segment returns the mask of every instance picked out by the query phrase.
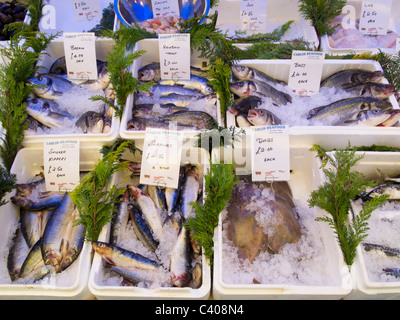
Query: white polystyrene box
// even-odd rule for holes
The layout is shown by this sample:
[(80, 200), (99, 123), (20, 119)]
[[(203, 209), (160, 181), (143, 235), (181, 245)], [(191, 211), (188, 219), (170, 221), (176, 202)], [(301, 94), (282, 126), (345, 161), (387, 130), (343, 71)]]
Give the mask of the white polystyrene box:
[[(159, 54), (158, 39), (145, 39), (137, 42), (133, 51), (142, 50), (146, 51), (143, 55), (135, 60), (131, 70), (134, 77), (138, 78), (138, 70), (143, 66), (153, 62), (159, 62), (160, 60)], [(134, 100), (133, 93), (128, 98), (121, 121), (120, 130), (120, 136), (125, 139), (133, 139), (136, 141), (143, 142), (145, 131), (133, 131), (127, 130), (127, 123), (132, 117), (132, 108)], [(191, 66), (200, 68), (204, 67), (208, 68), (209, 66), (208, 60), (199, 57), (199, 53), (194, 52), (191, 56)], [(185, 130), (183, 131), (184, 138), (191, 139), (195, 138), (201, 131), (189, 130)], [(217, 102), (217, 123), (222, 127), (222, 121), (221, 117), (219, 99)]]
[[(297, 285), (281, 283), (269, 284), (242, 284), (228, 283), (224, 282), (223, 277), (224, 270), (222, 256), (222, 248), (223, 244), (222, 233), (222, 221), (220, 216), (219, 226), (215, 229), (214, 242), (213, 298), (218, 299), (300, 299), (340, 299), (350, 294), (352, 287), (352, 282), (349, 269), (345, 263), (340, 249), (328, 224), (315, 221), (315, 228), (320, 228), (320, 233), (324, 248), (328, 253), (326, 263), (328, 269), (332, 275), (334, 284), (317, 286), (318, 285)], [(291, 146), (290, 151), (290, 162), (291, 174), (288, 182), (291, 188), (294, 200), (306, 204), (311, 192), (320, 185), (322, 178), (320, 170), (321, 163), (314, 152), (309, 151), (308, 148)], [(220, 154), (221, 159), (235, 163), (239, 160), (233, 156), (232, 150), (224, 149)], [(239, 174), (249, 174), (250, 165), (235, 171)], [(324, 215), (317, 207), (314, 209), (316, 217)], [(249, 156), (248, 148), (245, 154)], [(250, 158), (246, 158), (248, 163)]]
[[(57, 277), (50, 279), (49, 283), (44, 281), (40, 284), (12, 284), (7, 271), (7, 264), (8, 248), (7, 243), (13, 235), (19, 219), (20, 208), (14, 204), (9, 199), (15, 194), (15, 190), (7, 196), (8, 203), (0, 208), (1, 229), (0, 236), (0, 249), (3, 253), (0, 258), (1, 281), (0, 286), (0, 299), (92, 299), (93, 297), (88, 288), (88, 281), (91, 264), (91, 244), (85, 243), (77, 260), (69, 267), (71, 269), (67, 276), (72, 278), (58, 286), (57, 281)], [(17, 183), (24, 183), (29, 181), (37, 174), (43, 171), (43, 148), (25, 148), (19, 151), (11, 169), (11, 173), (16, 174), (17, 179)], [(93, 169), (101, 157), (99, 147), (82, 147), (80, 150), (80, 171), (88, 171)], [(64, 272), (68, 272), (67, 268)]]
[[(314, 144), (318, 144), (327, 149), (340, 148), (345, 148), (348, 144), (349, 139), (354, 145), (376, 144), (396, 147), (400, 147), (400, 141), (398, 138), (400, 131), (399, 127), (394, 127), (328, 126), (291, 126), (289, 129), (291, 143), (298, 146), (310, 146)], [(291, 60), (239, 60), (236, 64), (252, 67), (259, 70), (276, 79), (288, 82), (289, 74)], [(381, 66), (378, 62), (370, 60), (336, 60), (326, 59), (324, 63), (321, 79), (322, 80), (335, 73), (342, 70), (353, 69), (361, 69), (369, 71), (383, 71)], [(236, 126), (235, 122), (235, 118), (228, 110), (226, 114), (227, 127)], [(393, 94), (389, 99), (394, 109), (399, 109), (399, 105)], [(382, 83), (388, 83), (387, 79), (383, 79)], [(338, 96), (338, 100), (342, 99)], [(242, 128), (246, 131), (247, 128)]]
[[(350, 47), (346, 48), (335, 48), (330, 45), (329, 40), (327, 35), (322, 35), (321, 40), (321, 47), (323, 51), (333, 55), (358, 54), (365, 52), (370, 52), (374, 54), (378, 53), (380, 50), (386, 53), (393, 54), (397, 53), (395, 48), (354, 48)], [(388, 28), (392, 31), (400, 35), (400, 14), (398, 9), (400, 5), (400, 0), (392, 0), (392, 8)], [(343, 9), (343, 14), (345, 18), (351, 17), (352, 11), (347, 10), (347, 6), (352, 6), (352, 10), (355, 10), (356, 19), (360, 19), (362, 0), (351, 0), (347, 1), (346, 5)]]
[[(98, 299), (111, 300), (150, 299), (173, 300), (201, 300), (208, 299), (211, 291), (211, 273), (209, 261), (203, 253), (202, 257), (202, 283), (200, 287), (196, 289), (187, 287), (183, 288), (173, 287), (146, 288), (131, 286), (126, 286), (104, 285), (103, 276), (104, 265), (101, 257), (95, 252), (89, 278), (89, 289), (94, 296)], [(209, 166), (209, 157), (203, 149), (193, 148), (191, 149), (182, 149), (181, 165), (194, 164), (198, 165), (204, 174)], [(99, 241), (108, 242), (111, 224), (107, 224), (102, 230), (99, 237)], [(120, 172), (114, 175), (112, 183), (127, 185), (126, 177)], [(127, 160), (141, 161), (141, 157), (136, 154), (132, 159), (131, 153), (122, 157)]]
[[(49, 139), (57, 139), (62, 138), (75, 139), (79, 140), (82, 146), (100, 146), (112, 144), (117, 139), (119, 132), (120, 118), (115, 116), (115, 111), (112, 117), (112, 123), (110, 132), (106, 133), (98, 133), (94, 134), (90, 133), (86, 134), (82, 133), (60, 134), (35, 134), (33, 135), (25, 134), (25, 138), (23, 142), (23, 147), (39, 147), (43, 145), (44, 140)], [(54, 61), (64, 56), (64, 42), (57, 40), (50, 43), (45, 53), (41, 55), (41, 58), (38, 64), (39, 69), (38, 70), (39, 73), (47, 73)], [(108, 39), (96, 39), (95, 43), (96, 53), (96, 59), (103, 61), (105, 61), (105, 59), (111, 51), (115, 41)]]
[[(266, 32), (271, 32), (291, 20), (293, 20), (291, 26), (281, 39), (282, 42), (301, 38), (309, 43), (318, 49), (319, 41), (315, 29), (308, 20), (305, 20), (298, 11), (299, 2), (296, 0), (285, 0), (281, 1), (275, 0), (272, 1), (267, 1), (267, 10), (266, 14), (267, 18), (267, 23)], [(235, 35), (235, 31), (240, 31), (241, 27), (240, 20), (240, 0), (221, 0), (214, 8), (210, 9), (209, 15), (218, 12), (218, 18), (216, 24), (216, 28), (219, 29), (231, 37)], [(239, 45), (239, 47), (245, 47), (248, 45)]]

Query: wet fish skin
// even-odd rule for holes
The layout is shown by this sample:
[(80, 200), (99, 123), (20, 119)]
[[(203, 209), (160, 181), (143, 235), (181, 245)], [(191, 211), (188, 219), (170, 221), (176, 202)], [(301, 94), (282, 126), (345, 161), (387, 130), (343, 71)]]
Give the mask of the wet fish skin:
[(252, 125), (248, 120), (247, 116), (242, 114), (240, 114), (236, 116), (235, 119), (237, 127), (242, 128), (247, 127), (251, 127)]
[(387, 184), (383, 184), (376, 187), (374, 189), (367, 193), (360, 196), (364, 201), (381, 195), (389, 195), (388, 201), (389, 200), (399, 200), (400, 198), (400, 183), (391, 183)]
[(7, 267), (10, 277), (12, 281), (16, 281), (20, 275), (20, 271), (27, 256), (30, 250), (30, 249), (25, 240), (22, 233), (21, 228), (17, 228), (14, 235), (12, 240), (12, 244), (9, 249), (7, 260)]
[(236, 99), (228, 109), (229, 112), (236, 116), (240, 114), (244, 114), (247, 115), (250, 109), (254, 109), (258, 107), (262, 104), (262, 100), (259, 96), (247, 95), (249, 96), (244, 96), (238, 99)]
[(200, 185), (201, 187), (201, 174), (199, 168), (195, 166), (193, 166), (186, 172), (182, 190), (181, 193), (181, 211), (182, 215), (185, 220), (189, 217), (193, 216), (194, 212), (191, 202), (195, 202), (198, 200), (201, 190)]
[(382, 79), (384, 75), (381, 71), (372, 71), (372, 72), (364, 70), (358, 69), (350, 69), (346, 70), (342, 70), (328, 77), (321, 82), (321, 87), (330, 87), (343, 88), (347, 86), (375, 81), (378, 81)]
[(48, 220), (52, 213), (52, 211), (41, 211), (37, 212), (27, 211), (22, 209), (20, 213), (20, 227), (25, 240), (29, 248), (32, 248), (35, 243), (42, 237), (44, 230)]
[(118, 210), (113, 216), (110, 227), (110, 240), (109, 238), (110, 243), (114, 245), (118, 245), (120, 239), (122, 234), (122, 230), (126, 228), (128, 222), (129, 216), (129, 202), (130, 204), (129, 193), (127, 189), (122, 196), (121, 200), (118, 205)]
[(148, 185), (147, 188), (147, 192), (154, 202), (157, 208), (162, 211), (167, 211), (167, 207), (165, 195), (165, 191), (164, 189), (159, 187), (160, 186)]
[(18, 195), (11, 197), (11, 201), (16, 205), (26, 210), (31, 211), (41, 211), (52, 210), (59, 206), (64, 197), (64, 194), (57, 192), (52, 192), (44, 196), (39, 196), (35, 199), (31, 198), (28, 196), (22, 196)]
[(269, 76), (265, 73), (261, 71), (251, 67), (240, 65), (236, 65), (236, 64), (231, 67), (233, 75), (239, 80), (257, 80), (265, 82), (272, 85), (281, 84), (287, 84), (283, 81), (277, 80)]
[[(145, 65), (138, 69), (138, 79), (142, 80), (143, 81), (152, 81), (157, 82), (161, 80), (160, 63), (158, 62), (154, 62)], [(199, 68), (191, 66), (190, 68), (191, 72), (192, 75), (196, 75), (204, 77), (205, 75), (205, 71), (204, 71)]]
[(85, 133), (102, 133), (103, 131), (104, 124), (104, 120), (103, 116), (99, 113), (94, 111), (87, 111), (75, 122), (75, 126), (79, 128)]
[(369, 110), (365, 111), (361, 111), (335, 124), (335, 125), (340, 126), (371, 126), (375, 127), (389, 119), (391, 116), (390, 110)]
[(110, 269), (111, 271), (115, 272), (126, 280), (135, 285), (136, 285), (143, 282), (147, 285), (150, 285), (153, 281), (154, 283), (154, 277), (153, 273), (159, 271), (149, 272), (148, 270), (144, 271), (136, 268), (124, 268), (117, 266), (111, 266)]
[(164, 119), (144, 118), (140, 118), (134, 117), (127, 122), (127, 130), (134, 131), (144, 131), (147, 127), (160, 128), (169, 128), (169, 126), (168, 122), (163, 120)]
[(180, 125), (194, 127), (198, 129), (215, 129), (218, 125), (215, 119), (209, 114), (205, 112), (197, 111), (183, 111), (181, 112), (177, 112), (171, 115), (164, 116), (163, 119), (169, 121), (175, 121)]
[(179, 232), (178, 237), (175, 243), (171, 253), (171, 266), (170, 264), (171, 277), (173, 285), (177, 287), (184, 287), (188, 286), (191, 280), (191, 276), (190, 267), (191, 263), (190, 252), (189, 233), (185, 226), (182, 226)]
[(198, 288), (201, 286), (202, 282), (202, 267), (200, 263), (196, 263), (194, 268), (193, 269), (192, 274), (193, 286), (194, 288)]
[(54, 74), (42, 74), (35, 77), (28, 79), (29, 84), (33, 85), (33, 91), (38, 97), (47, 99), (51, 100), (55, 100), (59, 99), (66, 93), (72, 90), (77, 86), (68, 80), (58, 76)]
[(200, 98), (204, 97), (204, 94), (195, 90), (183, 87), (184, 86), (176, 85), (167, 85), (155, 84), (150, 88), (149, 93), (156, 96), (166, 96), (172, 94), (188, 95)]
[(358, 96), (363, 96), (375, 98), (383, 100), (396, 93), (395, 86), (391, 84), (376, 83), (370, 82), (366, 82), (368, 83), (359, 84), (351, 86), (344, 88), (345, 91), (351, 93), (355, 94)]
[(20, 278), (31, 278), (35, 281), (41, 280), (51, 272), (46, 266), (43, 259), (41, 250), (42, 244), (42, 237), (32, 248), (26, 258), (20, 272)]
[(267, 110), (263, 109), (250, 109), (247, 117), (248, 121), (255, 126), (276, 125), (281, 124), (281, 120), (277, 117), (271, 112)]
[(399, 278), (400, 276), (400, 268), (383, 268), (385, 269), (381, 269), (387, 274), (393, 276), (397, 278)]
[(47, 127), (52, 128), (57, 127), (57, 128), (61, 127), (66, 120), (71, 120), (74, 118), (67, 112), (62, 110), (58, 104), (54, 101), (41, 98), (36, 98), (32, 99), (28, 99), (26, 102), (26, 108), (27, 112), (30, 116), (38, 121)]
[(383, 252), (384, 253), (388, 256), (391, 257), (400, 257), (400, 249), (387, 247), (387, 246), (377, 244), (369, 243), (364, 243), (366, 242), (362, 243), (365, 250), (368, 251), (374, 250)]
[(176, 80), (161, 80), (157, 82), (161, 85), (181, 85), (185, 88), (186, 88), (198, 91), (205, 95), (211, 94), (214, 92), (213, 91), (212, 87), (207, 84), (208, 83), (208, 79), (195, 75), (191, 75), (189, 80), (179, 79), (175, 81)]

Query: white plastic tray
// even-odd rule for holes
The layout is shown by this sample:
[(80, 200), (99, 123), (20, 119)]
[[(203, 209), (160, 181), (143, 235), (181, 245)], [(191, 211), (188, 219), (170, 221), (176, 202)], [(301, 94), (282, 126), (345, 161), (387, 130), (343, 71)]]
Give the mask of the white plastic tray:
[[(196, 289), (191, 288), (163, 287), (151, 289), (137, 287), (104, 285), (102, 281), (103, 269), (104, 269), (102, 259), (98, 254), (94, 254), (92, 267), (89, 278), (89, 289), (94, 296), (98, 299), (111, 300), (117, 299), (121, 300), (138, 299), (185, 300), (203, 300), (209, 298), (211, 287), (211, 272), (208, 259), (203, 255), (202, 258), (202, 283), (200, 287)], [(182, 165), (190, 163), (199, 165), (203, 173), (209, 167), (209, 158), (203, 149), (194, 148), (189, 150), (183, 150), (181, 162)], [(108, 242), (110, 231), (110, 223), (103, 228), (99, 237), (99, 241)], [(113, 179), (113, 184), (127, 183), (122, 173), (117, 173)], [(141, 158), (133, 158), (130, 154), (122, 158), (130, 160), (141, 161)]]
[[(134, 50), (142, 50), (147, 51), (142, 56), (135, 60), (131, 70), (134, 77), (138, 77), (138, 70), (145, 65), (154, 62), (159, 62), (160, 58), (159, 59), (158, 39), (146, 39), (137, 42)], [(130, 95), (127, 100), (126, 106), (121, 120), (120, 131), (120, 136), (125, 139), (132, 139), (143, 142), (145, 131), (131, 131), (127, 130), (127, 123), (132, 117), (133, 95)], [(208, 61), (205, 59), (199, 58), (195, 51), (191, 56), (191, 66), (202, 68), (204, 62), (208, 68)], [(183, 132), (184, 137), (190, 139), (198, 135), (201, 131), (185, 130)], [(219, 101), (217, 103), (217, 123), (222, 126)]]
[[(62, 138), (75, 139), (79, 140), (82, 146), (100, 146), (112, 144), (118, 136), (119, 132), (120, 119), (114, 115), (112, 118), (112, 123), (110, 133), (88, 134), (79, 134), (75, 133), (67, 134), (41, 134), (29, 135), (25, 134), (25, 138), (23, 142), (23, 147), (41, 147), (45, 139), (56, 139), (62, 137)], [(53, 63), (55, 61), (59, 58), (65, 55), (64, 52), (64, 41), (52, 41), (49, 45), (46, 51), (47, 54), (43, 54), (38, 64), (40, 73), (46, 73)], [(112, 49), (114, 43), (113, 40), (105, 39), (98, 39), (96, 42), (96, 59), (104, 61), (108, 54)]]
[[(349, 47), (350, 48), (334, 48), (330, 45), (327, 34), (321, 37), (321, 47), (324, 52), (335, 55), (343, 55), (347, 54), (352, 53), (358, 54), (364, 52), (370, 52), (376, 54), (380, 50), (387, 53), (393, 54), (397, 53), (395, 49), (385, 48), (363, 48), (357, 49)], [(399, 13), (400, 1), (398, 0), (393, 0), (391, 13), (388, 28), (400, 35), (400, 11)], [(355, 8), (356, 18), (359, 19), (361, 12), (361, 7), (362, 1), (358, 0), (351, 0), (347, 1), (347, 5), (351, 5)], [(346, 11), (343, 16), (347, 16)]]
[[(341, 251), (328, 224), (321, 222), (315, 222), (315, 228), (320, 228), (322, 241), (326, 252), (328, 253), (326, 263), (333, 280), (330, 285), (297, 285), (281, 283), (269, 284), (229, 284), (223, 281), (223, 276), (224, 270), (222, 258), (222, 233), (221, 216), (220, 221), (216, 230), (214, 250), (213, 291), (213, 298), (218, 299), (305, 299), (340, 299), (348, 295), (352, 289), (352, 283), (350, 273), (348, 268), (344, 261)], [(319, 169), (321, 165), (320, 159), (315, 158), (315, 153), (311, 152), (306, 148), (292, 146), (290, 149), (290, 167), (292, 171), (289, 182), (295, 202), (307, 205), (307, 201), (311, 192), (317, 188), (322, 181), (321, 173)], [(222, 151), (228, 155), (220, 155), (228, 160), (232, 150), (226, 150)], [(318, 209), (315, 209), (315, 216), (321, 216), (322, 212)], [(233, 163), (238, 162), (235, 158)], [(248, 158), (246, 162), (250, 162)]]
[[(396, 147), (400, 147), (400, 141), (398, 138), (400, 131), (400, 127), (383, 127), (319, 126), (293, 126), (289, 128), (291, 143), (297, 146), (310, 146), (314, 144), (318, 144), (328, 149), (347, 147), (349, 139), (353, 145), (362, 145), (381, 144)], [(279, 80), (288, 81), (291, 60), (241, 60), (236, 63), (255, 68)], [(370, 60), (325, 60), (321, 80), (341, 70), (361, 68), (360, 69), (371, 71), (383, 70), (378, 62)], [(227, 127), (235, 126), (235, 117), (228, 111), (226, 116), (227, 122)], [(392, 104), (394, 109), (399, 109), (399, 105), (393, 95), (388, 99)], [(385, 78), (382, 83), (389, 83)], [(342, 99), (338, 96), (338, 100)]]
[[(5, 205), (0, 208), (0, 227), (2, 231), (0, 233), (0, 249), (3, 253), (0, 258), (0, 267), (2, 276), (0, 286), (0, 299), (92, 299), (93, 297), (88, 288), (88, 281), (91, 264), (91, 244), (85, 243), (81, 252), (78, 258), (70, 268), (74, 268), (74, 273), (68, 275), (73, 278), (62, 285), (57, 285), (57, 277), (50, 280), (50, 283), (22, 285), (24, 284), (11, 284), (11, 280), (8, 278), (7, 263), (8, 248), (7, 243), (14, 232), (19, 218), (20, 208), (10, 201)], [(24, 183), (29, 181), (37, 174), (43, 171), (43, 148), (24, 148), (18, 153), (10, 172), (17, 175), (17, 183)], [(99, 147), (80, 148), (80, 171), (88, 171), (93, 169), (100, 159)], [(6, 196), (10, 199), (15, 193), (15, 191)]]
[[(317, 48), (319, 44), (319, 41), (315, 29), (308, 20), (303, 19), (298, 11), (298, 6), (299, 4), (297, 0), (286, 0), (280, 1), (274, 0), (272, 1), (267, 1), (267, 28), (266, 32), (271, 32), (291, 20), (293, 20), (290, 29), (286, 32), (281, 41), (293, 40), (295, 39), (302, 38), (307, 41), (313, 46)], [(241, 29), (240, 20), (240, 0), (221, 0), (214, 8), (210, 9), (209, 15), (218, 11), (218, 17), (216, 27), (231, 36), (235, 35), (235, 31), (239, 31)], [(246, 45), (238, 45), (242, 47)]]

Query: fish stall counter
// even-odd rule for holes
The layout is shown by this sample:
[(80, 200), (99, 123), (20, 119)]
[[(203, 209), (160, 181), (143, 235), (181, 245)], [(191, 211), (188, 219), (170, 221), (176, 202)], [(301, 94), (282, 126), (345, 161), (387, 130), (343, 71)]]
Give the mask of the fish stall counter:
[(204, 70), (209, 67), (208, 60), (200, 58), (196, 52), (191, 55), (191, 79), (174, 81), (170, 80), (161, 80), (159, 58), (158, 39), (145, 39), (137, 42), (134, 50), (144, 50), (145, 52), (142, 56), (135, 60), (132, 69), (133, 76), (143, 81), (155, 82), (149, 92), (139, 91), (129, 96), (121, 121), (120, 130), (120, 136), (125, 139), (133, 139), (139, 143), (143, 143), (146, 127), (167, 128), (174, 122), (177, 126), (177, 130), (182, 131), (185, 139), (195, 139), (202, 129), (211, 129), (222, 125), (219, 100), (209, 85)]
[(398, 139), (400, 111), (398, 103), (395, 97), (395, 89), (383, 76), (383, 71), (381, 66), (378, 62), (369, 60), (324, 60), (320, 91), (310, 97), (295, 95), (287, 85), (291, 64), (290, 60), (241, 60), (232, 66), (232, 80), (230, 88), (235, 95), (235, 100), (228, 110), (226, 115), (227, 127), (236, 126), (248, 131), (252, 127), (279, 124), (288, 125), (291, 143), (300, 146), (310, 146), (316, 143), (327, 149), (345, 148), (350, 140), (352, 145), (360, 145), (373, 144), (400, 147), (400, 143)]
[[(388, 26), (388, 31), (386, 35), (363, 35), (359, 29), (359, 23), (361, 12), (362, 1), (358, 0), (349, 0), (343, 9), (342, 13), (331, 21), (332, 26), (333, 25), (339, 24), (331, 36), (323, 35), (321, 38), (321, 46), (323, 51), (335, 55), (342, 55), (354, 53), (359, 54), (365, 52), (371, 52), (372, 54), (376, 54), (380, 51), (391, 54), (396, 54), (396, 39), (400, 38), (400, 14), (398, 9), (400, 6), (400, 0), (392, 0), (392, 9), (390, 12), (390, 16)], [(352, 24), (350, 19), (355, 18)]]
[[(70, 197), (64, 192), (46, 192), (45, 185), (45, 175), (43, 171), (44, 159), (43, 148), (23, 148), (18, 153), (11, 169), (11, 173), (16, 175), (18, 188), (7, 196), (8, 203), (0, 208), (1, 229), (0, 236), (0, 249), (2, 253), (0, 260), (0, 299), (94, 299), (88, 288), (88, 281), (91, 264), (91, 246), (83, 240), (83, 231), (81, 226), (72, 227), (77, 215)], [(81, 147), (79, 167), (81, 174), (92, 170), (101, 158), (99, 147)], [(68, 249), (64, 244), (68, 242)]]
[(53, 139), (66, 138), (79, 140), (82, 146), (100, 146), (112, 144), (118, 136), (119, 132), (120, 119), (115, 116), (114, 108), (112, 108), (102, 101), (92, 101), (88, 98), (99, 95), (111, 101), (115, 100), (115, 93), (110, 87), (110, 80), (105, 59), (112, 48), (115, 41), (108, 39), (96, 39), (95, 44), (98, 74), (98, 79), (89, 81), (79, 80), (68, 80), (65, 60), (64, 41), (51, 41), (45, 53), (41, 55), (38, 65), (39, 69), (35, 77), (28, 80), (31, 84), (37, 85), (33, 91), (33, 96), (26, 100), (28, 117), (27, 121), (29, 126), (25, 133), (23, 147), (41, 147), (45, 139)]
[(354, 169), (363, 174), (367, 181), (375, 181), (377, 186), (368, 190), (358, 199), (352, 202), (352, 218), (358, 214), (364, 202), (380, 194), (390, 194), (389, 199), (377, 208), (368, 220), (369, 229), (366, 239), (361, 242), (357, 249), (357, 255), (351, 271), (354, 284), (352, 293), (344, 298), (349, 300), (356, 299), (366, 300), (371, 299), (400, 299), (400, 250), (399, 246), (400, 208), (398, 202), (400, 198), (399, 190), (400, 152), (357, 152), (356, 156), (364, 156), (355, 164)]
[(192, 238), (191, 233), (183, 223), (189, 217), (195, 217), (191, 201), (202, 201), (204, 184), (203, 174), (209, 165), (209, 157), (203, 149), (191, 148), (182, 151), (182, 155), (178, 188), (176, 189), (160, 186), (138, 184), (141, 166), (141, 159), (139, 155), (123, 154), (122, 159), (130, 161), (131, 172), (121, 171), (113, 176), (113, 185), (125, 186), (125, 192), (118, 206), (118, 212), (114, 219), (102, 229), (98, 242), (93, 243), (95, 253), (89, 279), (89, 290), (98, 299), (139, 299), (196, 300), (209, 298), (211, 287), (211, 272), (209, 262), (200, 248)]
[(220, 215), (219, 224), (215, 231), (214, 242), (213, 298), (219, 299), (341, 299), (352, 292), (352, 281), (349, 269), (344, 261), (341, 250), (331, 229), (327, 223), (319, 222), (315, 219), (324, 215), (322, 210), (310, 208), (307, 201), (311, 194), (322, 183), (321, 160), (307, 148), (290, 145), (290, 177), (289, 181), (251, 182), (251, 163), (248, 150), (245, 156), (231, 148), (221, 148), (220, 157), (235, 164), (239, 182), (234, 187), (232, 198)]
[[(317, 33), (309, 20), (305, 20), (300, 14), (298, 10), (299, 1), (287, 0), (279, 1), (276, 0), (272, 1), (266, 1), (266, 10), (264, 14), (266, 15), (266, 29), (253, 31), (248, 30), (245, 32), (249, 35), (254, 32), (259, 33), (272, 32), (277, 28), (290, 21), (293, 21), (290, 27), (283, 36), (281, 40), (282, 42), (289, 41), (301, 38), (309, 43), (313, 47), (318, 48), (319, 44)], [(227, 36), (232, 37), (236, 35), (236, 32), (240, 32), (242, 28), (241, 23), (241, 1), (237, 0), (220, 0), (216, 6), (211, 9), (209, 14), (219, 13), (215, 27), (227, 34)], [(244, 48), (249, 44), (234, 44), (239, 47)]]

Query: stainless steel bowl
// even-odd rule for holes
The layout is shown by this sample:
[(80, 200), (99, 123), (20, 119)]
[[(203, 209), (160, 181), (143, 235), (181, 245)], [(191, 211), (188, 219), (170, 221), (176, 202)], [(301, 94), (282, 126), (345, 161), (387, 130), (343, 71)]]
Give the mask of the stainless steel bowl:
[[(140, 22), (153, 18), (153, 13), (151, 0), (114, 0), (115, 11), (120, 21), (124, 24), (130, 26), (135, 22), (139, 23)], [(207, 15), (210, 7), (210, 0), (178, 0), (180, 10), (181, 14), (181, 18), (186, 20), (194, 17), (205, 16)]]

